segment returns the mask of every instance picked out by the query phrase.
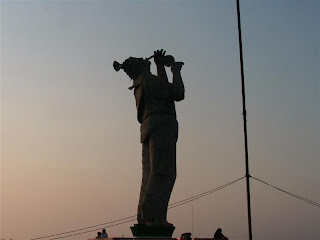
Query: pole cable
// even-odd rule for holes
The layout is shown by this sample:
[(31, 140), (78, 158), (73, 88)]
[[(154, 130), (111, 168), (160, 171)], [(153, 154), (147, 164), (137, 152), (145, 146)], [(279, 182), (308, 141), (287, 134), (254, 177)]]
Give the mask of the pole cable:
[[(69, 237), (83, 234), (92, 232), (101, 230), (101, 228), (97, 228), (99, 229), (95, 229), (91, 230), (93, 229), (84, 232), (69, 234), (71, 235), (62, 236), (54, 238), (50, 238), (50, 240), (53, 240), (65, 238)], [(135, 220), (136, 219), (133, 219), (129, 220), (122, 222), (107, 226), (104, 227), (106, 228), (108, 227), (109, 228), (114, 226), (121, 225), (125, 223), (127, 223)]]
[[(29, 240), (37, 240), (46, 238), (50, 238), (52, 240), (64, 238), (91, 232), (99, 230), (102, 226), (108, 227), (108, 228), (119, 225), (129, 222), (133, 221), (137, 215), (133, 215), (131, 216), (112, 221), (87, 227), (77, 229), (65, 232), (39, 237), (31, 239)], [(242, 177), (215, 188), (210, 190), (199, 194), (174, 203), (169, 205), (168, 209), (172, 209), (183, 205), (193, 201), (195, 200), (206, 196), (229, 186), (241, 180), (246, 177)], [(92, 228), (100, 226), (101, 227), (97, 229), (93, 229), (89, 230), (88, 229)], [(76, 232), (82, 231), (84, 230), (88, 230), (83, 232), (77, 233)], [(116, 224), (109, 225), (107, 225), (112, 223)], [(67, 236), (62, 236), (60, 235), (65, 235)], [(51, 237), (55, 237), (56, 238), (51, 238)], [(66, 235), (67, 234), (71, 234), (70, 235)], [(128, 221), (123, 221), (126, 220)]]
[(277, 187), (262, 180), (255, 177), (251, 177), (254, 179), (260, 182), (277, 190), (287, 194), (293, 197), (306, 202), (314, 206), (319, 207), (320, 207), (320, 203), (319, 203), (313, 201), (300, 196), (289, 192), (280, 188)]
[(222, 189), (235, 183), (245, 178), (245, 176), (240, 178), (239, 178), (223, 185), (216, 188), (203, 193), (197, 195), (193, 197), (188, 198), (177, 202), (169, 205), (168, 209), (171, 209), (185, 204), (193, 201), (211, 194)]
[[(108, 222), (95, 225), (87, 227), (77, 229), (65, 232), (63, 232), (55, 234), (39, 237), (31, 239), (29, 240), (37, 240), (47, 238), (53, 237), (61, 235), (63, 235), (80, 231), (96, 227), (101, 226), (105, 226), (109, 224), (121, 221), (132, 218), (137, 216), (138, 215), (134, 215), (132, 216), (131, 216), (124, 218)], [(130, 220), (131, 221), (135, 219)]]

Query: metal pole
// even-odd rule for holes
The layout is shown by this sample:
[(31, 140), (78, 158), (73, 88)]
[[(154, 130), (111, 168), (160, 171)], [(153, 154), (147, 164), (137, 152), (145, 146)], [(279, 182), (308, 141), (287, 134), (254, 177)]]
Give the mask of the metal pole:
[(250, 176), (249, 171), (248, 152), (247, 131), (246, 105), (245, 96), (245, 86), (244, 79), (243, 60), (242, 41), (241, 30), (240, 11), (240, 7), (239, 0), (237, 0), (237, 10), (238, 30), (239, 41), (240, 59), (241, 75), (242, 91), (242, 95), (243, 115), (244, 132), (245, 150), (245, 155), (246, 173), (246, 177), (247, 197), (248, 221), (249, 236), (249, 240), (252, 240), (252, 234), (251, 215), (251, 211), (250, 190), (250, 186), (249, 182)]

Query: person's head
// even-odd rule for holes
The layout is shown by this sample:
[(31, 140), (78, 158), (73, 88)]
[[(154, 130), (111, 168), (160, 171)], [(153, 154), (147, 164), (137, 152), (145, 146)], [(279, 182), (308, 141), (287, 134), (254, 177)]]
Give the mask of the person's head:
[(100, 232), (97, 233), (98, 237), (100, 237), (102, 233)]
[(191, 235), (193, 235), (189, 232), (185, 233), (184, 232), (181, 236), (181, 238), (186, 239), (191, 239)]
[(223, 232), (222, 231), (221, 227), (220, 229), (219, 227), (216, 232), (219, 233)]
[(149, 70), (150, 72), (150, 67), (151, 63), (147, 60), (145, 60), (142, 58), (138, 58), (130, 57), (123, 62), (122, 67), (122, 68), (130, 78), (134, 80), (144, 71)]
[(106, 229), (104, 229), (103, 228), (102, 233), (106, 233)]

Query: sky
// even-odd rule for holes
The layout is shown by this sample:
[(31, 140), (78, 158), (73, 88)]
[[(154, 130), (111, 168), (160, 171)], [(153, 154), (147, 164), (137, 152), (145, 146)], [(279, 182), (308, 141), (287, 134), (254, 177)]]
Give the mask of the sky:
[[(245, 166), (241, 85), (236, 7), (236, 0), (161, 0), (157, 1), (143, 0), (1, 0), (1, 197), (1, 217), (0, 238), (19, 240), (36, 238), (109, 222), (136, 214), (141, 180), (141, 146), (133, 92), (128, 90), (132, 83), (123, 71), (115, 72), (112, 66), (114, 60), (122, 62), (130, 56), (148, 58), (156, 49), (164, 49), (178, 61), (184, 61), (182, 75), (186, 89), (185, 100), (176, 104), (179, 127), (179, 138), (177, 146), (177, 178), (170, 201), (174, 203), (218, 187), (245, 175)], [(320, 199), (320, 27), (320, 0), (254, 0), (240, 0), (247, 116), (250, 175), (277, 187), (319, 203)], [(253, 238), (261, 240), (277, 239), (320, 239), (320, 209), (276, 190), (251, 178), (250, 183)], [(246, 186), (244, 178), (231, 186), (188, 204), (169, 210), (167, 219), (176, 226), (173, 237), (179, 237), (184, 232), (192, 232), (193, 237), (212, 237), (218, 226), (229, 239), (248, 240)], [(132, 236), (130, 228), (136, 221), (107, 228), (109, 237)], [(98, 226), (91, 232), (66, 238), (72, 240), (95, 238)], [(168, 67), (168, 78), (173, 79)], [(151, 70), (155, 74), (154, 62)]]

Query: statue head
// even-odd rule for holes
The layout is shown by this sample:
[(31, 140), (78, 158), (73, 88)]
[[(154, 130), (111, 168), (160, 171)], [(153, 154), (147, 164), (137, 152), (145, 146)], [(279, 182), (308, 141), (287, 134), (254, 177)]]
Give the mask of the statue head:
[(116, 63), (115, 61), (113, 65), (116, 71), (118, 71), (121, 69), (123, 69), (130, 78), (134, 80), (144, 71), (150, 71), (150, 65), (151, 65), (150, 61), (146, 60), (147, 59), (130, 57), (129, 58), (125, 60), (122, 64)]

